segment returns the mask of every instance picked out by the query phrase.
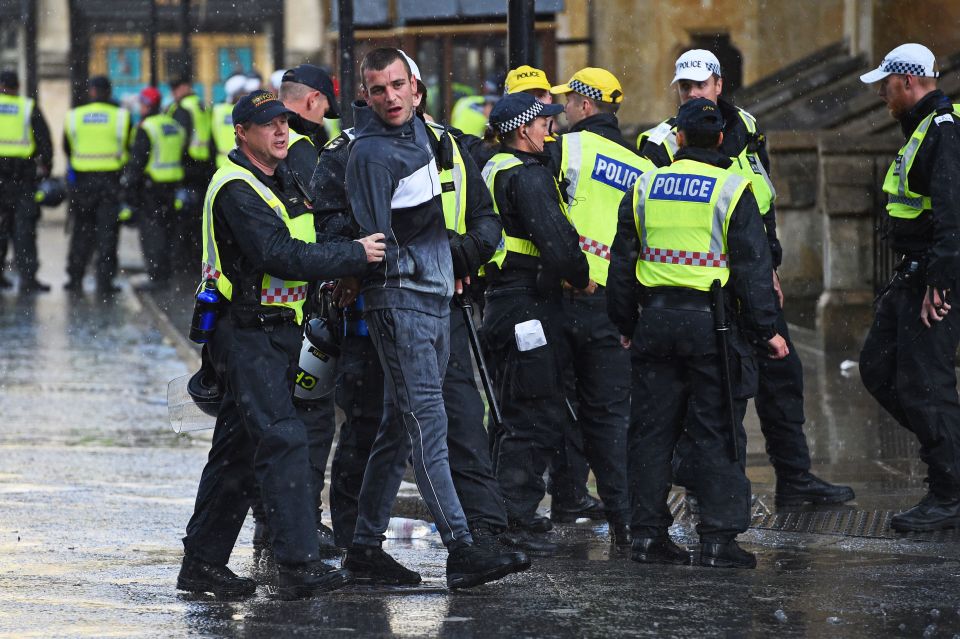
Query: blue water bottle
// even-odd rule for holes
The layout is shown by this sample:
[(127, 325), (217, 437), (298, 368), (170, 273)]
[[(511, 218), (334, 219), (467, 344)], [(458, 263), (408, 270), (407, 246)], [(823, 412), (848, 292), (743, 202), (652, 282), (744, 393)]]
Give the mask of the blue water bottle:
[(202, 284), (197, 293), (194, 312), (189, 335), (190, 340), (199, 344), (204, 344), (208, 342), (215, 329), (220, 296), (216, 288), (216, 280), (209, 279)]

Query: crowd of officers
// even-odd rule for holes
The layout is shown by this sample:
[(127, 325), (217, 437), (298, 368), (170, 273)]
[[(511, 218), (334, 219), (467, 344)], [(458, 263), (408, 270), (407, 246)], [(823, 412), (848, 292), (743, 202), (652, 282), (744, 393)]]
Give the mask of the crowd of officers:
[[(721, 64), (708, 50), (688, 50), (675, 63), (680, 110), (630, 143), (620, 133), (617, 112), (626, 97), (614, 74), (586, 67), (558, 86), (530, 65), (511, 70), (487, 118), (495, 143), (434, 121), (424, 111), (427, 90), (416, 64), (399, 49), (369, 52), (361, 66), (363, 100), (352, 104), (358, 125), (326, 141), (325, 118), (339, 117), (335, 85), (325, 70), (305, 64), (284, 72), (276, 94), (257, 90), (213, 108), (212, 124), (187, 81), (173, 84), (174, 105), (164, 114), (156, 90), (141, 92), (141, 124), (131, 133), (128, 114), (111, 103), (105, 78), (90, 81), (91, 102), (68, 113), (65, 139), (73, 173), (68, 289), (78, 289), (91, 254), (97, 250), (97, 286), (109, 291), (115, 269), (117, 196), (138, 210), (150, 278), (161, 286), (174, 265), (177, 215), (201, 217), (195, 242), (204, 277), (223, 298), (216, 331), (204, 350), (205, 382), (222, 393), (214, 440), (187, 532), (178, 588), (250, 595), (257, 585), (225, 567), (249, 507), (257, 520), (255, 548), (271, 558), (283, 598), (308, 596), (358, 580), (401, 585), (419, 583), (421, 575), (399, 564), (380, 547), (407, 462), (448, 550), (447, 577), (450, 587), (471, 587), (530, 567), (529, 556), (554, 553), (552, 526), (581, 518), (607, 520), (612, 544), (629, 549), (635, 562), (753, 568), (757, 559), (735, 542), (750, 522), (750, 496), (743, 417), (752, 396), (776, 479), (777, 506), (844, 503), (855, 493), (814, 476), (804, 432), (802, 365), (788, 333), (777, 269), (782, 257), (764, 137), (754, 117), (724, 98)], [(929, 530), (960, 523), (956, 382), (950, 357), (958, 345), (948, 298), (956, 272), (957, 213), (940, 157), (956, 150), (955, 110), (935, 86), (932, 52), (919, 45), (903, 45), (863, 81), (881, 81), (881, 93), (909, 139), (884, 185), (903, 261), (882, 302), (861, 362), (865, 384), (900, 422), (917, 434), (930, 470), (930, 492), (918, 506), (894, 520), (899, 530)], [(335, 392), (307, 401), (293, 401), (304, 319), (322, 315), (338, 351)], [(701, 542), (694, 554), (669, 539), (668, 492), (684, 486)], [(320, 495), (335, 431), (334, 405), (345, 413), (331, 469), (331, 529), (322, 523)], [(489, 369), (488, 412), (474, 379), (474, 359)], [(537, 512), (548, 489), (552, 494), (550, 518)], [(475, 308), (482, 319), (477, 344), (471, 344)], [(346, 550), (341, 569), (322, 563)], [(902, 344), (912, 325), (925, 338)], [(585, 488), (592, 469), (599, 500)], [(567, 130), (557, 133), (554, 118), (563, 113)]]

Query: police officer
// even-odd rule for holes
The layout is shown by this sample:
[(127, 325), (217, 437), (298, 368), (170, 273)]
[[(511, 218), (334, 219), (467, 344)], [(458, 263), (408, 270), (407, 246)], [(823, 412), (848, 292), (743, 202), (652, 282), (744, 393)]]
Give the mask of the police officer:
[[(777, 237), (774, 204), (776, 194), (769, 177), (769, 161), (765, 146), (765, 139), (752, 115), (722, 98), (723, 83), (719, 61), (713, 53), (699, 48), (682, 54), (676, 61), (674, 79), (681, 103), (697, 98), (705, 98), (717, 103), (725, 123), (721, 152), (733, 160), (730, 169), (750, 181), (762, 218), (773, 260), (772, 280), (778, 300), (777, 332), (787, 340), (791, 354), (781, 360), (759, 356), (759, 384), (755, 404), (770, 461), (776, 472), (775, 502), (779, 506), (796, 506), (808, 502), (819, 504), (840, 503), (854, 499), (854, 492), (850, 487), (831, 484), (811, 473), (811, 459), (803, 427), (803, 368), (797, 352), (792, 345), (783, 311), (783, 297), (777, 272), (782, 260), (782, 248)], [(668, 119), (656, 127), (639, 135), (638, 143), (641, 153), (659, 166), (668, 166), (677, 149), (675, 121)], [(688, 497), (696, 488), (694, 478), (678, 472), (676, 482), (688, 488)], [(683, 438), (676, 459), (678, 463), (689, 448), (689, 439)]]
[(226, 101), (214, 105), (211, 110), (211, 153), (215, 159), (216, 169), (226, 164), (228, 154), (235, 146), (235, 135), (232, 120), (232, 110), (237, 101), (246, 94), (244, 87), (247, 77), (239, 73), (231, 76), (225, 81), (224, 86)]
[(119, 290), (113, 283), (117, 259), (119, 192), (121, 171), (127, 160), (130, 119), (130, 113), (111, 101), (111, 83), (104, 75), (90, 78), (88, 85), (89, 103), (68, 111), (64, 122), (64, 149), (75, 177), (70, 189), (69, 220), (72, 227), (67, 264), (68, 281), (63, 288), (72, 292), (82, 292), (82, 281), (85, 269), (93, 253), (97, 252), (98, 260), (96, 271), (97, 289), (102, 294), (109, 294)]
[[(629, 517), (625, 450), (630, 401), (629, 356), (619, 344), (619, 334), (606, 313), (606, 286), (611, 246), (616, 232), (616, 216), (620, 201), (642, 172), (655, 168), (651, 162), (638, 156), (621, 134), (616, 114), (623, 99), (622, 87), (616, 77), (605, 69), (587, 67), (575, 73), (569, 82), (552, 88), (552, 93), (566, 96), (565, 114), (570, 130), (560, 138), (561, 156), (560, 169), (569, 218), (578, 232), (580, 246), (590, 266), (590, 278), (598, 283), (594, 295), (584, 296), (571, 289), (563, 300), (565, 342), (572, 380), (568, 387), (568, 399), (576, 400), (577, 418), (576, 429), (580, 431), (586, 455), (597, 478), (597, 484), (614, 537), (619, 544), (628, 544), (626, 527)], [(551, 517), (554, 521), (573, 520), (583, 511), (589, 511), (561, 491), (555, 474)]]
[(50, 286), (35, 279), (38, 268), (36, 233), (39, 210), (34, 198), (38, 178), (48, 177), (51, 171), (53, 150), (48, 126), (40, 110), (33, 99), (19, 96), (19, 79), (14, 71), (3, 71), (0, 75), (0, 278), (7, 286), (0, 283), (0, 287), (5, 288), (11, 284), (2, 276), (2, 267), (8, 243), (12, 237), (14, 250), (14, 263), (20, 276), (19, 291), (23, 293), (50, 291)]
[(879, 298), (875, 318), (860, 355), (860, 373), (866, 388), (900, 425), (915, 433), (920, 445), (920, 458), (927, 466), (927, 493), (916, 506), (891, 518), (891, 528), (900, 531), (927, 531), (960, 526), (960, 406), (956, 391), (955, 355), (960, 337), (960, 312), (952, 311), (950, 294), (957, 289), (960, 261), (960, 111), (937, 86), (934, 54), (922, 44), (908, 43), (891, 50), (876, 69), (860, 77), (865, 84), (879, 82), (879, 94), (900, 126), (906, 141), (886, 175), (882, 190), (888, 195), (886, 232), (894, 251), (902, 256), (892, 280)]
[(201, 239), (198, 235), (201, 197), (213, 171), (213, 164), (211, 150), (211, 119), (199, 96), (194, 92), (191, 79), (187, 76), (181, 76), (171, 80), (170, 85), (173, 101), (168, 108), (168, 113), (183, 127), (187, 134), (187, 142), (183, 162), (185, 172), (183, 186), (187, 193), (181, 205), (180, 213), (181, 217), (179, 242), (175, 249), (177, 260), (181, 265), (193, 265), (199, 255)]
[(302, 336), (300, 329), (307, 282), (361, 272), (368, 264), (383, 260), (382, 236), (370, 236), (354, 242), (328, 237), (320, 245), (304, 195), (286, 166), (288, 109), (271, 93), (258, 90), (239, 101), (233, 111), (238, 148), (229, 154), (229, 162), (216, 172), (205, 195), (203, 224), (204, 246), (203, 278), (214, 283), (222, 299), (216, 327), (208, 348), (224, 388), (209, 459), (201, 478), (195, 509), (184, 538), (185, 555), (176, 587), (182, 590), (235, 595), (253, 594), (255, 582), (235, 576), (226, 565), (255, 491), (264, 502), (279, 574), (278, 595), (287, 600), (337, 588), (350, 581), (350, 575), (318, 561), (306, 432), (292, 405), (293, 379)]
[(123, 172), (124, 201), (134, 206), (138, 212), (141, 242), (148, 274), (153, 288), (164, 289), (169, 283), (171, 266), (169, 249), (174, 232), (175, 215), (174, 204), (175, 192), (184, 175), (182, 159), (186, 138), (185, 130), (169, 115), (160, 113), (161, 94), (155, 87), (146, 87), (139, 94), (141, 120), (134, 137), (129, 160)]
[[(739, 548), (734, 538), (749, 525), (750, 484), (744, 472), (745, 438), (742, 423), (747, 398), (756, 391), (755, 356), (734, 326), (730, 339), (734, 406), (727, 406), (710, 303), (710, 285), (717, 279), (734, 298), (727, 309), (739, 308), (740, 320), (757, 342), (767, 345), (771, 357), (784, 357), (789, 349), (783, 337), (776, 334), (774, 294), (769, 274), (772, 266), (750, 181), (728, 169), (731, 160), (717, 149), (722, 141), (724, 122), (718, 106), (700, 97), (683, 103), (676, 119), (678, 149), (673, 163), (642, 175), (622, 201), (608, 280), (608, 307), (611, 320), (619, 327), (622, 345), (631, 350), (633, 373), (628, 459), (633, 509), (631, 527), (634, 560), (647, 563), (688, 564), (688, 553), (671, 542), (667, 531), (673, 520), (666, 502), (671, 484), (671, 456), (684, 427), (693, 442), (685, 463), (698, 478), (701, 517), (697, 529), (701, 542), (699, 563), (704, 566), (754, 568), (755, 556)], [(735, 422), (736, 440), (730, 431), (731, 415)]]
[(503, 241), (491, 264), (485, 267), (487, 286), (483, 325), (484, 338), (496, 370), (496, 382), (505, 427), (495, 442), (496, 473), (505, 499), (510, 527), (500, 538), (502, 542), (537, 553), (555, 552), (557, 546), (543, 537), (534, 522), (537, 507), (546, 492), (542, 476), (551, 458), (562, 445), (569, 418), (562, 386), (562, 372), (568, 364), (562, 347), (564, 318), (561, 303), (561, 281), (589, 295), (596, 289), (575, 230), (567, 220), (556, 179), (545, 165), (544, 140), (548, 132), (548, 118), (561, 112), (559, 105), (546, 105), (523, 92), (507, 95), (498, 102), (491, 114), (490, 125), (497, 130), (503, 146), (482, 171), (504, 227)]

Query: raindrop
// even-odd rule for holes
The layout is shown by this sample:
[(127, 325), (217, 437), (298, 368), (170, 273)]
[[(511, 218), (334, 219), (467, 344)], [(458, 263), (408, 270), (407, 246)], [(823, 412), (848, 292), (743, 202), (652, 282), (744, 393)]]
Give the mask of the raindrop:
[(924, 630), (922, 635), (924, 639), (928, 639), (934, 636), (936, 632), (936, 624), (929, 624)]
[(775, 610), (774, 616), (779, 623), (785, 623), (789, 620), (786, 614), (782, 609)]

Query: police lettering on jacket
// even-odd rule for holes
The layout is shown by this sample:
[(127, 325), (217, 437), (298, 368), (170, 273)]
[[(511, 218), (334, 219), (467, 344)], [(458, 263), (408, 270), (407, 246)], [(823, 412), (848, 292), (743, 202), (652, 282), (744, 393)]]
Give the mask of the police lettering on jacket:
[(591, 177), (596, 180), (625, 192), (632, 188), (634, 184), (642, 172), (622, 162), (601, 154), (597, 154)]
[(709, 203), (716, 182), (715, 178), (704, 176), (665, 173), (656, 175), (647, 199), (682, 201), (705, 203)]

